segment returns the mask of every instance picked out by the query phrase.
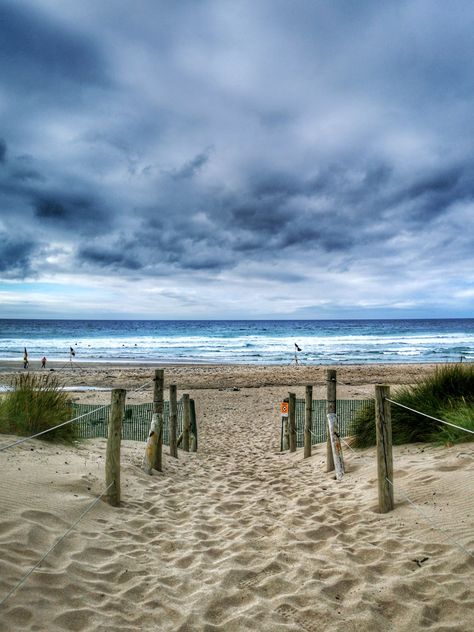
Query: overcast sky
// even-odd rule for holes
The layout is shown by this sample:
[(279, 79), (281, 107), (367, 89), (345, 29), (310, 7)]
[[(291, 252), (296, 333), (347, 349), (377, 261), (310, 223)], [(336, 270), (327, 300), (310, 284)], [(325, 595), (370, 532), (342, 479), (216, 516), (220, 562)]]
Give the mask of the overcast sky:
[(185, 318), (339, 318), (473, 316), (474, 312), (474, 6), (472, 0), (444, 2), (423, 0), (80, 0), (0, 0), (0, 317)]

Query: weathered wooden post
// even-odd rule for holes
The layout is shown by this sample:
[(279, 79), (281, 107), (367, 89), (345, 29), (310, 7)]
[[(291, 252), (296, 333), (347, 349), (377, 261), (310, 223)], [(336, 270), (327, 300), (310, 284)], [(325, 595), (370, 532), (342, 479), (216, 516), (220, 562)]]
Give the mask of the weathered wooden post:
[(153, 406), (153, 413), (157, 415), (156, 422), (157, 441), (154, 466), (157, 471), (162, 471), (162, 453), (163, 431), (163, 410), (164, 404), (163, 400), (164, 382), (164, 369), (156, 369), (155, 372), (154, 383)]
[(111, 396), (111, 405), (108, 429), (108, 435), (106, 453), (105, 473), (107, 494), (107, 499), (110, 505), (115, 506), (120, 506), (120, 454), (122, 431), (122, 427), (125, 410), (126, 391), (123, 389), (113, 389)]
[(169, 441), (170, 455), (173, 457), (178, 458), (177, 440), (177, 386), (173, 384), (169, 386), (169, 398), (170, 396), (169, 405)]
[(312, 417), (312, 406), (313, 388), (311, 385), (307, 385), (305, 391), (305, 415), (304, 438), (304, 458), (311, 457), (311, 451), (312, 443), (311, 439)]
[(198, 442), (197, 420), (196, 419), (195, 403), (194, 399), (190, 399), (190, 428), (192, 436), (191, 445), (191, 452), (197, 452)]
[[(337, 384), (336, 379), (337, 374), (336, 370), (328, 369), (327, 372), (327, 393), (326, 410), (327, 414), (332, 413), (336, 414), (336, 398), (337, 394), (336, 387)], [(326, 425), (327, 429), (326, 461), (327, 465), (325, 471), (330, 472), (334, 470), (334, 462), (332, 449), (329, 430)]]
[(183, 412), (183, 421), (182, 444), (182, 449), (187, 452), (189, 452), (190, 446), (190, 401), (189, 394), (183, 394), (182, 398)]
[(391, 416), (391, 406), (387, 399), (390, 398), (390, 387), (386, 385), (375, 385), (375, 392), (376, 435), (377, 443), (377, 461), (379, 513), (386, 513), (394, 509), (393, 471), (392, 437)]
[(289, 446), (290, 452), (295, 452), (296, 450), (297, 437), (296, 432), (296, 397), (295, 393), (289, 393), (289, 411), (288, 415), (289, 429)]

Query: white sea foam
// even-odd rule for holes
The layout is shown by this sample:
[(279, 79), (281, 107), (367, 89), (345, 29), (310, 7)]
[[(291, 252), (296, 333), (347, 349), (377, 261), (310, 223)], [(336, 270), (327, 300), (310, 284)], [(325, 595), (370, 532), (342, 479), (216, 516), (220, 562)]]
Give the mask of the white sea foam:
[(422, 321), (421, 325), (410, 321), (364, 321), (356, 322), (316, 321), (217, 323), (150, 323), (116, 322), (108, 323), (75, 321), (71, 324), (58, 321), (44, 324), (32, 321), (35, 326), (21, 328), (21, 335), (12, 325), (7, 335), (0, 335), (0, 358), (17, 360), (21, 364), (24, 345), (28, 347), (30, 362), (37, 363), (44, 354), (48, 359), (67, 363), (71, 345), (76, 352), (75, 361), (99, 362), (103, 361), (208, 362), (226, 362), (263, 363), (290, 362), (293, 355), (295, 341), (303, 350), (299, 357), (304, 363), (349, 362), (442, 361), (446, 359), (460, 359), (461, 355), (474, 356), (474, 329), (470, 321), (460, 321), (467, 326), (454, 325), (449, 321)]

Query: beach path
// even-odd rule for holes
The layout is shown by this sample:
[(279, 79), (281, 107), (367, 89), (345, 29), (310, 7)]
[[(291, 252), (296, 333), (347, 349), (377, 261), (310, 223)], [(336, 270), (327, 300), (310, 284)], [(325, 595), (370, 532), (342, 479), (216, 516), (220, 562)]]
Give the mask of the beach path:
[[(268, 632), (293, 631), (441, 630), (474, 629), (474, 598), (466, 584), (474, 569), (473, 563), (449, 543), (434, 542), (428, 528), (420, 525), (408, 506), (386, 515), (376, 513), (375, 466), (348, 454), (348, 475), (338, 484), (325, 470), (325, 446), (318, 446), (311, 458), (303, 461), (301, 449), (292, 455), (278, 452), (280, 421), (278, 405), (286, 391), (280, 387), (232, 390), (201, 389), (191, 393), (196, 401), (199, 426), (199, 451), (173, 459), (165, 454), (164, 472), (148, 477), (140, 470), (143, 446), (125, 441), (123, 448), (123, 506), (117, 510), (103, 504), (67, 540), (4, 606), (0, 616), (6, 630), (104, 630), (222, 631), (245, 630)], [(49, 519), (51, 529), (68, 509), (48, 502), (42, 518), (23, 512), (22, 538), (29, 542), (31, 557), (42, 552), (45, 541), (32, 538), (36, 521)], [(104, 442), (96, 439), (81, 446), (80, 453), (103, 454)], [(10, 521), (7, 528), (0, 531), (4, 544), (14, 538)], [(88, 480), (78, 474), (70, 483), (72, 490)], [(49, 465), (56, 468), (54, 447), (47, 456)]]

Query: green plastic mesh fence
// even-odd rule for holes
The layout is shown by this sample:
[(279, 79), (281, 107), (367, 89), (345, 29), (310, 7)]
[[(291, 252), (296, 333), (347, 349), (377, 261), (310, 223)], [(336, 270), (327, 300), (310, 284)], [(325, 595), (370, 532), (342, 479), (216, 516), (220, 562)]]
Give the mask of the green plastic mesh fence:
[[(79, 438), (86, 438), (107, 437), (110, 406), (96, 410), (99, 406), (91, 404), (81, 404), (73, 403), (73, 413), (74, 417), (89, 413), (87, 416), (75, 422)], [(153, 411), (153, 402), (143, 404), (129, 404), (125, 406), (125, 415), (123, 425), (122, 440), (146, 441), (149, 432)], [(169, 401), (164, 401), (163, 443), (169, 446)], [(182, 402), (178, 401), (178, 411), (177, 432), (178, 436), (182, 432), (183, 424), (183, 407)], [(191, 433), (197, 437), (197, 431), (195, 417), (194, 401), (191, 399)]]
[[(351, 424), (358, 410), (373, 403), (373, 400), (337, 400), (336, 406), (339, 430), (340, 436), (345, 437), (349, 435)], [(312, 405), (312, 444), (325, 442), (327, 435), (326, 406), (326, 400), (313, 400)], [(305, 399), (296, 399), (296, 419), (297, 447), (303, 447), (304, 443)], [(283, 446), (283, 424), (282, 422), (281, 437), (281, 450)]]

